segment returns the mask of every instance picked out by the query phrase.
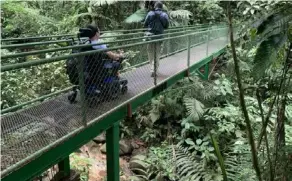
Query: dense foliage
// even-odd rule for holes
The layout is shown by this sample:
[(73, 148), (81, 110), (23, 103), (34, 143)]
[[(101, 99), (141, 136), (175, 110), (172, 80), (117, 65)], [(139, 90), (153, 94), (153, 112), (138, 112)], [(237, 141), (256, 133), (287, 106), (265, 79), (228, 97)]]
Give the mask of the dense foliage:
[[(274, 3), (239, 3), (230, 5), (240, 7), (245, 15), (261, 14), (255, 17), (249, 16), (249, 24), (242, 24), (240, 37), (235, 43), (235, 55), (232, 48), (220, 59), (221, 63), (220, 69), (207, 83), (195, 77), (187, 78), (147, 104), (138, 111), (135, 118), (139, 128), (143, 130), (142, 137), (145, 141), (154, 144), (148, 155), (148, 170), (138, 177), (148, 180), (154, 179), (163, 180), (290, 180), (292, 171), (291, 158), (291, 119), (291, 99), (292, 95), (291, 84), (291, 3), (284, 2)], [(167, 140), (168, 146), (159, 146), (158, 138), (162, 141)], [(236, 98), (244, 92), (244, 105)], [(243, 87), (237, 88), (238, 76), (238, 72)], [(248, 123), (242, 109), (243, 105), (247, 111)], [(235, 68), (235, 63), (239, 64), (239, 73)], [(256, 145), (256, 150), (252, 150), (251, 144)], [(228, 6), (222, 5), (228, 12)], [(249, 139), (252, 133), (254, 139)], [(250, 130), (246, 125), (250, 123)], [(234, 54), (237, 62), (234, 61)], [(253, 162), (256, 157), (257, 162)]]

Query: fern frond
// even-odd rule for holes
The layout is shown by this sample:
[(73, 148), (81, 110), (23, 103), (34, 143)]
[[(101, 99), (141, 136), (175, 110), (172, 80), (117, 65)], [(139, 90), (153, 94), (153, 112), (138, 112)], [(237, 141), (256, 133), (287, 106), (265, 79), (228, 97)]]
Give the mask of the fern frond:
[(181, 146), (176, 146), (175, 148), (176, 152), (176, 156), (175, 160), (177, 173), (179, 175), (180, 181), (190, 181), (197, 180), (201, 179), (204, 175), (204, 169), (205, 171), (203, 164), (195, 158), (194, 157), (188, 150), (188, 149)]

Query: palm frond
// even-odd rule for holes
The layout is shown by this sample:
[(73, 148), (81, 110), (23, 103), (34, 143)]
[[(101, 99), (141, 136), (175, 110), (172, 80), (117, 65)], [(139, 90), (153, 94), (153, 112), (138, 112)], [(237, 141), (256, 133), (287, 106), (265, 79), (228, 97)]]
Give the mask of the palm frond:
[(186, 107), (188, 114), (192, 120), (193, 119), (194, 121), (198, 121), (204, 112), (204, 106), (201, 102), (196, 99), (192, 98), (184, 98), (184, 103)]
[(101, 6), (106, 4), (111, 5), (109, 4), (113, 4), (119, 1), (117, 0), (90, 0), (90, 4), (94, 6)]
[(257, 50), (256, 54), (254, 58), (254, 62), (255, 64), (253, 68), (253, 75), (256, 80), (262, 77), (265, 73), (265, 72), (275, 60), (276, 60), (279, 49), (284, 45), (287, 40), (287, 35), (285, 34), (278, 34), (271, 36), (266, 40), (262, 42)]
[(254, 26), (257, 30), (257, 35), (261, 35), (263, 41), (269, 38), (270, 36), (282, 33), (287, 31), (288, 21), (289, 23), (292, 19), (292, 15), (284, 15), (281, 13), (273, 13), (257, 21), (254, 25)]
[(92, 13), (88, 12), (85, 13), (81, 13), (74, 16), (73, 15), (73, 19), (75, 19), (83, 17), (90, 16), (94, 18), (100, 18), (111, 21), (112, 22), (117, 22), (112, 19), (101, 14)]
[(184, 10), (180, 9), (180, 10), (169, 11), (169, 14), (170, 18), (174, 18), (185, 19), (189, 19), (192, 14), (190, 11), (186, 10)]
[(136, 12), (125, 19), (125, 23), (133, 23), (142, 22), (145, 18), (147, 14), (147, 9), (143, 8), (136, 11)]

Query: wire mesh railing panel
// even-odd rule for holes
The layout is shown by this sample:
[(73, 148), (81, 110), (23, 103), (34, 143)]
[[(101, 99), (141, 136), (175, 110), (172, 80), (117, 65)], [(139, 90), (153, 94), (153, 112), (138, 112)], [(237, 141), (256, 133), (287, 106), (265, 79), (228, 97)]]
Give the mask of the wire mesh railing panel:
[[(222, 45), (226, 45), (227, 44), (227, 40), (228, 34), (227, 28), (222, 28), (218, 30), (210, 30), (210, 41), (209, 46), (210, 44), (214, 44), (213, 47), (214, 48), (216, 49), (212, 49), (213, 52), (218, 50), (222, 48)], [(216, 43), (212, 43), (212, 42), (216, 42)]]
[(200, 32), (189, 36), (190, 46), (190, 66), (196, 63), (200, 60), (206, 56), (207, 38), (207, 36), (208, 32)]
[(55, 62), (53, 63), (36, 66), (30, 68), (26, 68), (15, 70), (3, 72), (1, 74), (1, 86), (2, 84), (1, 96), (2, 100), (1, 105), (1, 109), (3, 109), (24, 103), (24, 102), (29, 101), (35, 98), (43, 96), (56, 91), (64, 89), (70, 85), (66, 73), (64, 60), (59, 62)]
[[(13, 115), (9, 117), (15, 124), (15, 120), (18, 120), (20, 123), (22, 120), (26, 120), (26, 124), (23, 124), (14, 130), (4, 133), (1, 132), (1, 168), (2, 170), (16, 163), (16, 162), (25, 158), (36, 151), (39, 150), (58, 138), (60, 138), (52, 132), (46, 132), (53, 127), (44, 121), (36, 118), (32, 116), (24, 114), (18, 114), (17, 116)], [(6, 121), (9, 122), (6, 118), (2, 118), (2, 124), (5, 124)]]

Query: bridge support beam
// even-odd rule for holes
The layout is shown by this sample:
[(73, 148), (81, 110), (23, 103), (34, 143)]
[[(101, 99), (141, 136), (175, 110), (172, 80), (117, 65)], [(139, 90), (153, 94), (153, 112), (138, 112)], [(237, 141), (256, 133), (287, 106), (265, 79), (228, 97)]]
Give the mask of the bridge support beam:
[(70, 175), (70, 163), (69, 156), (67, 157), (58, 163), (59, 173), (61, 174), (62, 178), (66, 177)]
[(208, 80), (209, 74), (209, 63), (208, 63), (204, 65), (204, 80)]
[(107, 167), (107, 180), (110, 181), (119, 181), (119, 121), (115, 123), (114, 123), (112, 127), (109, 128), (106, 132), (106, 141)]

